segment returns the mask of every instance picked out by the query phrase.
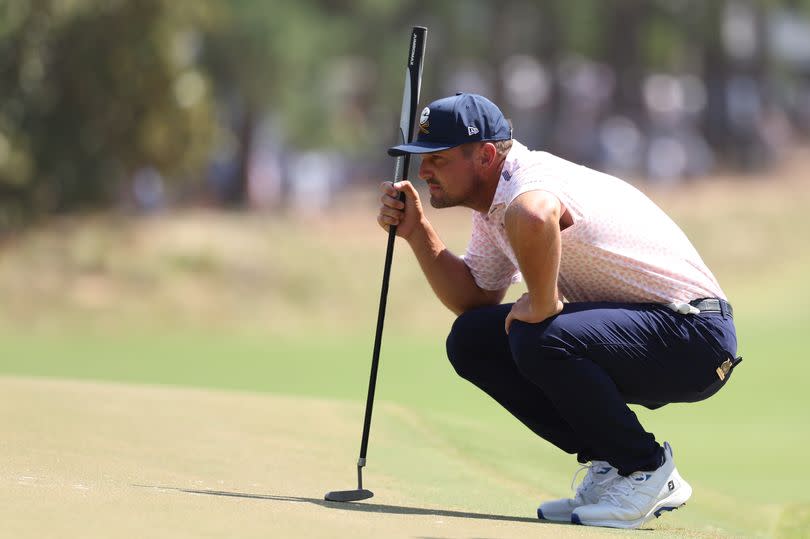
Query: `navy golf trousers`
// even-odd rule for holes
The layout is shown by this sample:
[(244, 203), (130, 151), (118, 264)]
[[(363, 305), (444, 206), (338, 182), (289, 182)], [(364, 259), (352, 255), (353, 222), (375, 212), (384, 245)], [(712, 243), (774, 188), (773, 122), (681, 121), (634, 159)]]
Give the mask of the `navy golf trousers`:
[(727, 359), (734, 360), (737, 344), (733, 320), (727, 312), (691, 314), (680, 314), (663, 305), (582, 302), (565, 304), (561, 313), (535, 325), (514, 320), (508, 336), (504, 330), (505, 319), (512, 305), (508, 304), (473, 309), (457, 317), (447, 341), (448, 357), (458, 374), (483, 390), (535, 433), (568, 453), (577, 454), (578, 461), (607, 460), (624, 476), (639, 470), (655, 470), (663, 463), (663, 451), (652, 434), (646, 432), (627, 403), (657, 408), (668, 403), (700, 401), (716, 393), (729, 379), (721, 380), (716, 370)]

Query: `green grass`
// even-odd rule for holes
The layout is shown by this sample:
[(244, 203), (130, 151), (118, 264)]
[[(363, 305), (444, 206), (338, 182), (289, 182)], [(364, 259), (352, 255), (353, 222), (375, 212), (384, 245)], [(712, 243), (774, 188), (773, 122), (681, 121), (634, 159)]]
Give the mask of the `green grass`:
[[(739, 315), (740, 334), (746, 336), (742, 351), (746, 358), (727, 387), (712, 399), (692, 405), (672, 405), (654, 412), (637, 410), (648, 429), (674, 444), (680, 468), (697, 490), (685, 519), (699, 530), (710, 524), (732, 534), (769, 536), (777, 531), (787, 537), (806, 524), (806, 518), (793, 515), (787, 508), (810, 505), (810, 492), (806, 487), (810, 474), (799, 466), (810, 443), (807, 415), (809, 399), (805, 387), (810, 368), (800, 351), (806, 319), (780, 320), (767, 316), (753, 318)], [(372, 335), (315, 334), (310, 338), (293, 335), (269, 338), (255, 334), (159, 331), (155, 329), (102, 334), (95, 331), (0, 334), (0, 372), (10, 374), (93, 379), (259, 391), (362, 402), (366, 392)], [(414, 434), (415, 448), (426, 434), (517, 484), (535, 485), (538, 490), (565, 496), (575, 463), (573, 459), (533, 436), (514, 419), (470, 385), (457, 378), (444, 357), (442, 333), (415, 336), (400, 327), (386, 336), (377, 395), (378, 407), (393, 403), (410, 411), (428, 431)], [(427, 481), (430, 471), (413, 470)], [(412, 448), (402, 448), (403, 459)]]
[(787, 539), (795, 539), (806, 538), (810, 529), (810, 505), (793, 504), (784, 507), (782, 514), (775, 529), (775, 535)]

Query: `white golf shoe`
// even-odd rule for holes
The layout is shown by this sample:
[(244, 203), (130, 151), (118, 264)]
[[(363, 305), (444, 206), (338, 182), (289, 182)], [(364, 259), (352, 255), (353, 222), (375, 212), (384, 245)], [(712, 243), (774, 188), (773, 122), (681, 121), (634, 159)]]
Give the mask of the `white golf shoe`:
[(675, 467), (671, 446), (664, 442), (665, 463), (654, 472), (637, 471), (626, 477), (619, 476), (607, 486), (597, 502), (590, 505), (583, 505), (573, 510), (571, 520), (575, 524), (621, 528), (637, 528), (654, 517), (658, 518), (663, 511), (671, 511), (685, 504), (691, 495), (693, 489), (680, 475)]
[(584, 505), (596, 503), (609, 483), (618, 477), (617, 470), (606, 461), (593, 461), (588, 465), (582, 465), (574, 475), (571, 487), (573, 489), (577, 477), (582, 470), (588, 471), (576, 491), (574, 498), (570, 498), (554, 500), (543, 503), (537, 510), (538, 519), (562, 522), (571, 522), (572, 511), (576, 508)]

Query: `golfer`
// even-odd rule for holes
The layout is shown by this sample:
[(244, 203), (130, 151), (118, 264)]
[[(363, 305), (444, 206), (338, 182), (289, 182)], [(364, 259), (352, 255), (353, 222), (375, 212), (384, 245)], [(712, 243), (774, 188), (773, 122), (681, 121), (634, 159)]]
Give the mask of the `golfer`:
[[(573, 498), (543, 502), (537, 512), (539, 519), (633, 529), (665, 511), (676, 509), (688, 500), (693, 490), (676, 469), (672, 447), (645, 430), (627, 403), (655, 409), (668, 403), (703, 401), (726, 384), (738, 359), (732, 309), (716, 279), (679, 227), (645, 195), (624, 181), (539, 151), (531, 151), (512, 138), (511, 126), (497, 106), (482, 96), (462, 93), (432, 102), (421, 114), (417, 140), (391, 148), (390, 155), (420, 154), (419, 178), (427, 183), (433, 208), (462, 206), (472, 209), (472, 235), (463, 257), (449, 252), (425, 216), (418, 193), (410, 182), (383, 182), (378, 222), (384, 229), (396, 224), (397, 234), (409, 243), (430, 285), (443, 304), (458, 315), (447, 340), (447, 354), (457, 373), (487, 393), (533, 432), (576, 458), (588, 470)], [(501, 304), (509, 285), (523, 279), (528, 291), (512, 304)]]

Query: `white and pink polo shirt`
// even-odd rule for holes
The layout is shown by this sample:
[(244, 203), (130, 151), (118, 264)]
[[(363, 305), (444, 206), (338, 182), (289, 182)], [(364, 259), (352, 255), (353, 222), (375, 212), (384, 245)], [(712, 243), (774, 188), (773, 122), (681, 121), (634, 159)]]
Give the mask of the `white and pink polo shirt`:
[(726, 298), (717, 281), (684, 233), (665, 213), (640, 191), (620, 179), (562, 159), (545, 152), (532, 151), (515, 140), (505, 162), (489, 213), (473, 212), (472, 237), (463, 258), (479, 287), (489, 290), (501, 289), (521, 280), (517, 260), (508, 240), (504, 222), (505, 209), (519, 194), (534, 190), (545, 190), (555, 195), (570, 212), (574, 224), (561, 232), (562, 253), (558, 282), (560, 294), (568, 301), (648, 302), (666, 304), (684, 304), (695, 299), (707, 297)]

